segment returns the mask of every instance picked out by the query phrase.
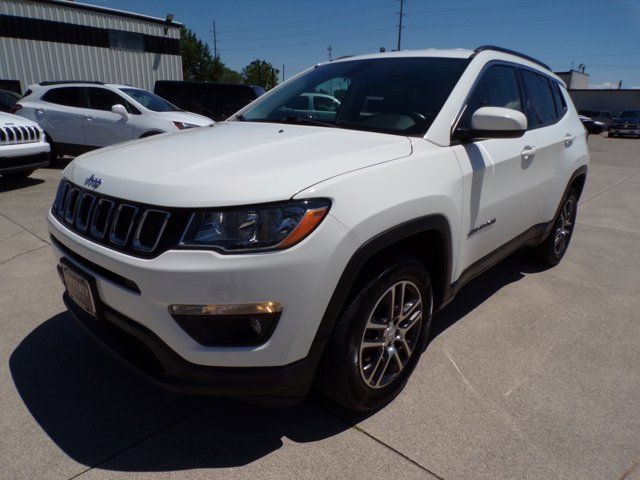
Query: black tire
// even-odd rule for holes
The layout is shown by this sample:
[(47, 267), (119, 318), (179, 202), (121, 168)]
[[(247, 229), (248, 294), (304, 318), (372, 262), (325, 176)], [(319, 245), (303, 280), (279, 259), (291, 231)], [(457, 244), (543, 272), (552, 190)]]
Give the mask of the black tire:
[(612, 133), (608, 133), (608, 138), (614, 138), (618, 135)]
[(578, 198), (577, 192), (573, 189), (569, 189), (566, 195), (563, 199), (555, 220), (551, 231), (545, 240), (531, 249), (534, 258), (541, 266), (550, 267), (557, 265), (563, 257), (567, 250), (574, 230), (577, 212)]
[(56, 144), (54, 143), (49, 135), (45, 133), (45, 138), (50, 145), (49, 160), (49, 166), (52, 167), (57, 165), (59, 161), (61, 154)]
[[(404, 256), (393, 259), (371, 272), (364, 285), (359, 286), (337, 323), (326, 347), (317, 378), (317, 386), (321, 392), (337, 403), (348, 409), (356, 411), (369, 411), (381, 408), (397, 396), (404, 387), (425, 348), (429, 333), (433, 300), (432, 288), (429, 273), (416, 257)], [(384, 329), (383, 325), (367, 328), (369, 318), (379, 311), (391, 312), (387, 304), (381, 304), (395, 284), (394, 292), (404, 291), (409, 300), (413, 299), (413, 306), (409, 303), (404, 304), (408, 318), (401, 321), (397, 319), (390, 322), (396, 326)], [(361, 344), (368, 333), (379, 331), (381, 336), (372, 340), (378, 342), (386, 342), (392, 337), (394, 342), (361, 349)], [(411, 323), (419, 308), (416, 301), (418, 291), (421, 297), (421, 319)], [(371, 373), (368, 383), (365, 377), (368, 364)], [(399, 327), (415, 324), (403, 333)], [(408, 347), (413, 343), (413, 348), (409, 351), (403, 347), (402, 341)], [(370, 383), (376, 383), (376, 378), (379, 384), (371, 387)], [(398, 282), (406, 282), (398, 288)], [(406, 359), (401, 368), (402, 357)], [(395, 367), (390, 364), (393, 357)], [(390, 360), (383, 365), (386, 359)]]
[(27, 171), (23, 171), (10, 173), (1, 174), (5, 179), (13, 181), (26, 179), (28, 177), (32, 174), (34, 170), (25, 170)]

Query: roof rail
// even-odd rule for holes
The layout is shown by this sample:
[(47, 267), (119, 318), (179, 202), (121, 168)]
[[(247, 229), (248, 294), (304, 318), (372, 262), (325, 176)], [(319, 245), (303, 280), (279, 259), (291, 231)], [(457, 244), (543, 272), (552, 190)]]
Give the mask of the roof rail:
[(551, 71), (551, 68), (546, 64), (530, 56), (508, 49), (496, 46), (490, 45), (484, 45), (475, 49), (473, 54), (468, 58), (471, 59), (481, 52), (489, 50), (494, 51), (505, 53), (517, 56), (530, 61), (539, 65), (546, 69)]
[(46, 81), (38, 83), (41, 86), (47, 86), (63, 84), (93, 84), (104, 85), (104, 82), (96, 81)]

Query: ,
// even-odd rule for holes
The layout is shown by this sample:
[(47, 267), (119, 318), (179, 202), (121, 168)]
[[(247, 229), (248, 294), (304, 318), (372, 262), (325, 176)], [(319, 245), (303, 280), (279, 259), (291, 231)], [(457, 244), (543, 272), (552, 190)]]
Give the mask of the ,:
[[(342, 406), (355, 410), (376, 410), (392, 400), (405, 386), (429, 339), (431, 321), (464, 284), (517, 249), (527, 248), (540, 264), (549, 267), (558, 264), (569, 247), (589, 160), (585, 131), (562, 81), (535, 59), (499, 47), (481, 47), (475, 50), (432, 50), (382, 53), (341, 59), (316, 65), (265, 94), (221, 123), (84, 154), (67, 167), (47, 219), (54, 252), (66, 286), (65, 303), (81, 324), (112, 352), (155, 383), (182, 392), (278, 398), (284, 404), (302, 400), (313, 385)], [(102, 180), (94, 189), (83, 186), (87, 178)]]

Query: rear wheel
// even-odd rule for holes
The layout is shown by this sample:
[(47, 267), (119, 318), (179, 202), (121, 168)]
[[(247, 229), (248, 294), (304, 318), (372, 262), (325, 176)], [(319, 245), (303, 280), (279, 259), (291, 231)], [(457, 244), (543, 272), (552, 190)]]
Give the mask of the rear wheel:
[(433, 303), (432, 289), (429, 273), (416, 258), (406, 257), (389, 263), (372, 274), (368, 283), (360, 287), (337, 323), (327, 346), (318, 377), (318, 386), (328, 396), (339, 404), (351, 410), (365, 411), (378, 409), (390, 402), (404, 387), (426, 345), (430, 325)]
[(562, 204), (558, 213), (551, 232), (545, 240), (540, 244), (532, 248), (533, 255), (541, 265), (550, 267), (558, 264), (566, 252), (570, 242), (575, 224), (578, 200), (577, 193), (574, 189), (570, 189), (563, 200)]

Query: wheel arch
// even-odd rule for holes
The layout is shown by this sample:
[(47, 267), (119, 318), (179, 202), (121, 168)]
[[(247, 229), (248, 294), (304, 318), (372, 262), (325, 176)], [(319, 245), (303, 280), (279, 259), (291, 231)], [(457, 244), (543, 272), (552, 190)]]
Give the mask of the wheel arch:
[(551, 232), (555, 220), (559, 214), (563, 201), (566, 197), (568, 192), (573, 188), (577, 191), (578, 200), (579, 200), (585, 185), (588, 168), (586, 164), (577, 168), (570, 177), (559, 201), (553, 217), (546, 227), (540, 241), (544, 241)]
[[(579, 200), (582, 193), (585, 185), (588, 167), (585, 165), (577, 169), (572, 175), (567, 188), (567, 191), (572, 188), (576, 190), (578, 198)], [(566, 191), (565, 194), (566, 197)]]
[(367, 241), (356, 251), (347, 264), (334, 291), (317, 331), (314, 342), (326, 340), (331, 334), (337, 320), (356, 289), (367, 277), (367, 273), (371, 271), (379, 261), (398, 251), (414, 253), (423, 263), (429, 271), (434, 292), (434, 311), (443, 304), (450, 293), (450, 283), (452, 267), (452, 250), (451, 231), (448, 221), (444, 215), (434, 214), (409, 221), (391, 228)]

